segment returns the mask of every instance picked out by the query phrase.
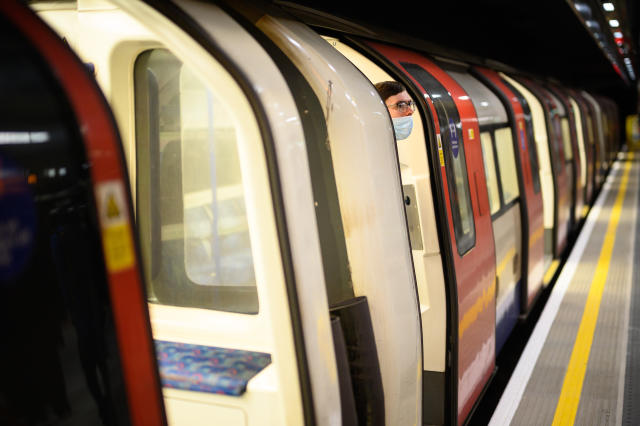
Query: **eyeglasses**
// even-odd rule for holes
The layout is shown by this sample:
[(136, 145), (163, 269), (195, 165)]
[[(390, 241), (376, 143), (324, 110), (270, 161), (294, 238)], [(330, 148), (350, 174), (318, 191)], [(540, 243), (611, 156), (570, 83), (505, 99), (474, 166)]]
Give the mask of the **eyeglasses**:
[(387, 105), (388, 108), (393, 108), (397, 110), (397, 111), (401, 113), (405, 113), (410, 109), (412, 112), (415, 111), (416, 105), (413, 100), (409, 100), (411, 101), (402, 101), (398, 102), (395, 104)]

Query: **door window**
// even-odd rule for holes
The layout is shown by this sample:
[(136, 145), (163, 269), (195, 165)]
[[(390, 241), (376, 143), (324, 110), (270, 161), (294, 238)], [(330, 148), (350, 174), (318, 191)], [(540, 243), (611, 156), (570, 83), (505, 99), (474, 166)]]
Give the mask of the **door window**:
[(518, 180), (517, 176), (515, 159), (511, 129), (507, 127), (495, 130), (496, 149), (500, 171), (500, 177), (503, 194), (503, 200), (505, 205), (510, 203), (519, 196)]
[(471, 203), (465, 156), (464, 143), (462, 135), (460, 118), (454, 101), (448, 92), (434, 77), (421, 67), (415, 64), (407, 63), (400, 63), (422, 86), (429, 94), (436, 110), (440, 128), (440, 135), (445, 153), (445, 168), (447, 177), (457, 248), (460, 255), (464, 254), (475, 245), (475, 228)]
[(181, 61), (166, 49), (153, 49), (140, 54), (135, 64), (137, 219), (142, 238), (144, 266), (148, 277), (150, 301), (161, 304), (257, 314), (258, 303), (242, 175), (239, 158), (237, 124), (241, 119)]
[(500, 210), (500, 198), (498, 184), (498, 180), (496, 174), (496, 168), (493, 149), (492, 137), (489, 132), (481, 132), (481, 143), (486, 180), (489, 198), (491, 215)]

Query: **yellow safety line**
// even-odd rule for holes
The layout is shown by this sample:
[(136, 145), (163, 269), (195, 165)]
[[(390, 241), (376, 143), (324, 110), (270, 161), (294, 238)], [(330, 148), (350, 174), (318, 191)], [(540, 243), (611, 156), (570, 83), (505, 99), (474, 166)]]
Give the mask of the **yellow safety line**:
[(555, 273), (559, 265), (560, 261), (558, 259), (554, 260), (553, 260), (550, 266), (546, 272), (543, 278), (543, 283), (546, 287), (549, 284)]
[(584, 206), (582, 210), (582, 218), (586, 218), (590, 210), (590, 207), (588, 206)]
[[(591, 285), (571, 356), (554, 416), (553, 425), (573, 425), (575, 420), (579, 403), (585, 374), (596, 325), (601, 300), (607, 276), (615, 240), (616, 229), (620, 218), (622, 204), (624, 200), (629, 172), (632, 162), (627, 160), (619, 190), (611, 214), (609, 223), (605, 234), (604, 241), (594, 276)], [(629, 159), (633, 159), (633, 154), (629, 153)]]

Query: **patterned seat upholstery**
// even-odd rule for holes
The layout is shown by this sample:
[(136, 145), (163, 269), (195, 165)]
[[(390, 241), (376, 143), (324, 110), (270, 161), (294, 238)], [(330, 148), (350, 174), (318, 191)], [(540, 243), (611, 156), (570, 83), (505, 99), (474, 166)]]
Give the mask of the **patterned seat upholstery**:
[(182, 343), (155, 340), (158, 363), (163, 387), (238, 396), (245, 392), (248, 381), (271, 363), (271, 354)]

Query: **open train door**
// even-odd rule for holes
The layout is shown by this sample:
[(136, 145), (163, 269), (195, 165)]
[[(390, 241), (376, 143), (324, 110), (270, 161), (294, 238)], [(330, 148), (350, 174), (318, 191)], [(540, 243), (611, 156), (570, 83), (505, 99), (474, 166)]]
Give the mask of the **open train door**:
[[(440, 247), (448, 252), (453, 264), (447, 280), (447, 331), (449, 339), (448, 353), (449, 363), (446, 370), (445, 401), (437, 401), (437, 406), (445, 405), (445, 424), (462, 424), (466, 422), (490, 379), (495, 369), (495, 317), (496, 307), (495, 252), (482, 154), (479, 138), (478, 118), (471, 100), (462, 87), (437, 64), (423, 55), (407, 50), (376, 42), (364, 42), (372, 55), (395, 68), (417, 99), (424, 98), (425, 117), (430, 117), (433, 134), (429, 134), (428, 142), (433, 164), (439, 172), (439, 205), (444, 206), (447, 223), (438, 231), (448, 233), (450, 242)], [(437, 410), (425, 409), (423, 421), (428, 424), (440, 424)], [(438, 421), (428, 420), (432, 414)], [(423, 377), (435, 377), (430, 374)]]
[[(336, 237), (333, 251), (320, 242), (318, 222), (327, 227), (329, 197), (311, 176), (320, 156), (312, 154), (309, 140), (322, 141), (322, 109), (312, 94), (301, 104), (291, 94), (303, 95), (304, 81), (291, 74), (285, 79), (269, 54), (252, 35), (219, 6), (203, 2), (77, 0), (61, 8), (48, 2), (30, 2), (30, 6), (66, 39), (84, 60), (96, 64), (96, 77), (117, 118), (129, 167), (151, 323), (157, 351), (168, 423), (190, 425), (334, 425), (347, 418), (348, 385), (336, 364), (337, 354), (348, 357), (344, 342), (353, 336), (339, 331), (352, 318), (334, 318), (327, 302), (328, 283), (339, 273), (326, 269), (327, 253), (338, 256), (340, 237)], [(349, 271), (346, 259), (335, 259), (341, 271)], [(351, 406), (360, 403), (351, 391)], [(366, 408), (374, 404), (366, 399)]]
[(109, 108), (87, 68), (38, 17), (18, 1), (2, 1), (0, 5), (0, 34), (3, 60), (0, 66), (0, 91), (2, 95), (0, 127), (0, 337), (3, 343), (0, 359), (2, 367), (0, 386), (0, 424), (50, 424), (159, 425), (166, 424), (146, 304), (133, 232), (130, 198), (119, 138)]

